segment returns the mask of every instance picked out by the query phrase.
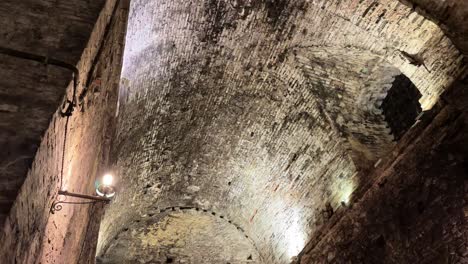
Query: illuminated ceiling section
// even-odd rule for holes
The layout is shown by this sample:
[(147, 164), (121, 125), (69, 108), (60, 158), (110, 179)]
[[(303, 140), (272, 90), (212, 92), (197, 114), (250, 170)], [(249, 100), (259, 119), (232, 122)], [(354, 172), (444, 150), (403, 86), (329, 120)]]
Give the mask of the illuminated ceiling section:
[[(240, 249), (225, 253), (234, 261), (251, 255), (262, 263), (290, 263), (314, 234), (342, 204), (352, 203), (354, 190), (365, 180), (362, 171), (391, 149), (393, 138), (379, 107), (398, 75), (406, 75), (420, 92), (422, 109), (429, 109), (458, 72), (460, 55), (436, 26), (397, 1), (328, 1), (255, 2), (245, 1), (157, 1), (133, 0), (131, 4), (119, 100), (119, 124), (113, 155), (117, 161), (115, 168), (121, 187), (102, 224), (98, 252), (101, 259), (111, 264), (124, 257), (150, 262), (131, 248), (141, 246), (159, 258), (183, 259), (194, 250), (188, 243), (179, 244), (171, 238), (176, 233), (189, 241), (219, 241), (225, 234), (208, 230), (220, 230), (225, 226), (211, 221), (191, 232), (189, 227), (213, 218), (185, 213), (159, 218), (163, 208), (197, 208), (211, 212), (230, 221), (247, 236), (247, 240), (235, 239)], [(416, 65), (412, 54), (423, 56), (425, 66)], [(172, 244), (173, 252), (164, 248), (165, 243)], [(210, 257), (217, 258), (220, 251), (215, 250)]]

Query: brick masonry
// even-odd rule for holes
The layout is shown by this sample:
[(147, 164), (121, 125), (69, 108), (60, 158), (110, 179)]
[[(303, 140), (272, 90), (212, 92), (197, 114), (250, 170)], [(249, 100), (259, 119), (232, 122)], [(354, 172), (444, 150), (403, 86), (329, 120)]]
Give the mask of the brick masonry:
[[(0, 69), (0, 146), (1, 150), (0, 155), (0, 225), (1, 227), (14, 201), (30, 167), (45, 131), (48, 127), (52, 117), (65, 93), (66, 88), (73, 75), (72, 70), (48, 64), (54, 60), (59, 60), (66, 64), (74, 65), (78, 62), (101, 9), (106, 0), (86, 1), (50, 1), (46, 0), (28, 1), (5, 0), (0, 2)], [(35, 61), (14, 56), (4, 49), (30, 53), (44, 57), (43, 61)]]
[[(424, 110), (438, 111), (438, 98), (464, 70), (463, 57), (439, 27), (419, 14), (409, 6), (393, 0), (303, 1), (157, 1), (133, 0), (130, 7), (122, 77), (120, 73), (126, 9), (118, 9), (118, 16), (111, 20), (114, 1), (107, 2), (80, 63), (81, 83), (88, 88), (69, 124), (63, 186), (70, 191), (92, 193), (95, 178), (110, 169), (117, 175), (118, 194), (106, 212), (100, 228), (97, 251), (95, 245), (102, 208), (98, 206), (66, 206), (52, 216), (48, 211), (60, 185), (60, 164), (65, 120), (55, 116), (44, 138), (32, 167), (1, 233), (0, 257), (10, 263), (93, 263), (96, 249), (98, 263), (122, 263), (139, 261), (145, 263), (188, 263), (192, 260), (214, 263), (227, 258), (232, 263), (289, 263), (293, 261), (342, 263), (346, 260), (378, 262), (369, 252), (390, 263), (422, 259), (428, 262), (450, 257), (464, 262), (467, 254), (461, 251), (464, 226), (461, 177), (467, 177), (461, 153), (466, 153), (466, 118), (463, 101), (452, 100), (458, 95), (445, 98), (449, 103), (434, 120), (423, 120), (395, 147), (379, 107), (396, 76), (404, 73), (423, 94), (420, 102)], [(96, 66), (92, 67), (109, 20), (112, 24)], [(372, 174), (374, 162), (387, 156)], [(454, 173), (431, 170), (437, 165)], [(114, 138), (115, 113), (118, 120)], [(399, 225), (385, 223), (388, 218)], [(419, 186), (419, 192), (408, 192)]]
[(118, 235), (118, 241), (108, 248), (106, 254), (97, 258), (97, 264), (112, 263), (135, 263), (139, 262), (150, 263), (166, 263), (171, 260), (175, 263), (260, 263), (257, 250), (241, 226), (217, 212), (197, 207), (169, 207), (157, 210), (120, 228), (122, 232)]
[(467, 168), (468, 139), (467, 84), (466, 80), (456, 84), (450, 93), (444, 99), (448, 103), (430, 123), (426, 120), (419, 123), (404, 137), (392, 155), (374, 171), (374, 182), (357, 202), (332, 218), (329, 225), (321, 231), (323, 235), (315, 237), (303, 251), (299, 263), (467, 263), (468, 257), (466, 236), (468, 215), (467, 186), (468, 172)]
[[(342, 207), (341, 202), (351, 200), (353, 191), (369, 182), (371, 176), (364, 169), (392, 149), (393, 143), (379, 106), (397, 74), (404, 73), (422, 93), (420, 103), (425, 111), (433, 107), (439, 96), (463, 70), (462, 56), (438, 27), (407, 6), (395, 1), (236, 1), (231, 3), (220, 1), (189, 2), (185, 1), (164, 1), (156, 2), (134, 0), (131, 5), (119, 100), (119, 122), (112, 156), (116, 162), (114, 168), (120, 180), (120, 192), (108, 210), (101, 227), (98, 254), (109, 263), (118, 263), (123, 252), (113, 249), (142, 243), (142, 237), (122, 235), (122, 227), (133, 226), (140, 231), (160, 208), (175, 206), (202, 207), (218, 212), (240, 225), (254, 244), (262, 261), (266, 263), (288, 263), (299, 253), (310, 238), (322, 230), (331, 215)], [(126, 257), (137, 257), (141, 252), (128, 249)]]
[[(126, 21), (126, 8), (120, 7), (115, 18), (111, 20), (116, 1), (108, 1), (101, 12), (86, 48), (77, 66), (80, 71), (80, 77), (77, 96), (82, 95), (78, 105), (68, 123), (65, 157), (62, 156), (66, 119), (61, 117), (58, 112), (54, 115), (41, 143), (32, 166), (0, 234), (0, 263), (58, 263), (94, 263), (94, 254), (99, 223), (102, 210), (100, 205), (63, 205), (63, 209), (50, 215), (50, 208), (61, 185), (66, 191), (93, 194), (94, 180), (105, 172), (108, 167), (109, 157), (108, 153), (114, 129), (118, 85)], [(71, 98), (73, 84), (69, 84), (67, 97)], [(61, 178), (61, 161), (64, 157), (63, 182)], [(105, 33), (109, 20), (112, 23), (107, 34)], [(99, 52), (102, 42), (104, 48)], [(75, 201), (72, 197), (66, 201)], [(85, 93), (85, 87), (89, 88)]]
[(451, 0), (440, 1), (436, 0), (398, 0), (408, 6), (420, 14), (421, 14), (430, 19), (440, 27), (464, 55), (468, 55), (468, 40), (466, 36), (468, 33), (468, 25), (466, 22), (466, 15), (468, 12), (468, 6), (465, 1)]

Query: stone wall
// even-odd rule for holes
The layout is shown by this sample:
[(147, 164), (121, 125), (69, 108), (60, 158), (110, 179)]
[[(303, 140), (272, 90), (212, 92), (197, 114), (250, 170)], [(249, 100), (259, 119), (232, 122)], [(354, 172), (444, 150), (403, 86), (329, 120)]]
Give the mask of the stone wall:
[[(78, 62), (105, 0), (85, 1), (54, 1), (44, 0), (30, 1), (2, 0), (0, 4), (0, 36), (0, 103), (0, 169), (0, 227), (4, 222), (32, 163), (39, 144), (64, 94), (73, 73), (70, 69)], [(62, 66), (69, 65), (68, 69), (54, 65), (58, 60)]]
[(468, 82), (457, 82), (444, 98), (440, 112), (432, 119), (430, 112), (401, 140), (392, 155), (373, 172), (375, 181), (364, 193), (362, 197), (353, 202), (330, 219), (329, 225), (321, 231), (323, 235), (313, 238), (302, 253), (298, 263), (464, 263), (468, 262), (467, 247), (467, 226), (468, 214), (467, 188), (468, 170), (467, 164), (468, 156), (468, 110), (467, 106), (468, 96)]
[[(102, 211), (102, 205), (92, 204), (73, 205), (63, 204), (63, 209), (51, 215), (50, 211), (53, 201), (57, 198), (64, 200), (63, 196), (57, 197), (58, 188), (72, 192), (94, 194), (94, 180), (108, 169), (109, 156), (108, 154), (114, 129), (114, 122), (117, 99), (117, 91), (126, 25), (127, 1), (121, 1), (118, 8), (114, 7), (118, 1), (107, 1), (99, 17), (87, 46), (77, 66), (80, 72), (79, 84), (77, 88), (78, 105), (69, 119), (62, 117), (59, 109), (54, 116), (38, 150), (32, 166), (0, 233), (0, 258), (2, 263), (22, 263), (26, 264), (37, 263), (94, 263), (94, 255), (98, 228)], [(72, 98), (72, 82), (67, 89), (67, 97)], [(70, 202), (77, 201), (69, 196), (66, 201)], [(63, 148), (66, 136), (66, 144)]]

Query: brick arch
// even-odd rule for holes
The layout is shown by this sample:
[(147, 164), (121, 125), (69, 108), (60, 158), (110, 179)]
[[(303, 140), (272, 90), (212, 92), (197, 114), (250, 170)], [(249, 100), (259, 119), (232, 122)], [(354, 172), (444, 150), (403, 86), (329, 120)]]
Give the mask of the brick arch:
[[(384, 56), (368, 51), (346, 47), (318, 47), (295, 49), (291, 52), (295, 55), (288, 62), (299, 67), (304, 75), (305, 82), (314, 95), (314, 98), (335, 131), (343, 140), (352, 157), (357, 168), (366, 169), (389, 152), (393, 147), (396, 141), (405, 131), (393, 132), (388, 120), (393, 120), (391, 116), (385, 116), (385, 114), (392, 115), (397, 113), (384, 112), (381, 105), (386, 99), (390, 90), (400, 78), (405, 78), (406, 82), (412, 83), (399, 69), (386, 60)], [(399, 96), (393, 94), (393, 100)], [(421, 96), (415, 99), (418, 105), (417, 101)]]
[[(217, 263), (224, 261), (235, 263), (243, 263), (247, 260), (251, 263), (260, 263), (260, 257), (254, 243), (245, 233), (243, 228), (218, 212), (191, 206), (172, 206), (155, 210), (126, 223), (112, 239), (115, 243), (108, 243), (97, 257), (97, 264), (131, 263), (142, 261), (162, 263), (172, 263), (167, 261), (175, 260), (178, 264), (181, 260), (190, 263)], [(197, 239), (200, 235), (203, 239)]]

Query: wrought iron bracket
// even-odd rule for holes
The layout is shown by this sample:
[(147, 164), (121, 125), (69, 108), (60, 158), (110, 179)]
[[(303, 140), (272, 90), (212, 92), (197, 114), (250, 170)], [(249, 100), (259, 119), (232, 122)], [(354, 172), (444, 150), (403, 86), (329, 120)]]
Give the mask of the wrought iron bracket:
[(52, 204), (50, 211), (53, 215), (56, 211), (60, 211), (62, 208), (62, 204), (92, 204), (100, 202), (107, 203), (111, 201), (109, 198), (97, 196), (81, 194), (64, 191), (60, 191), (59, 190), (58, 195), (62, 195), (66, 197), (73, 197), (87, 200), (91, 200), (90, 201), (84, 202), (68, 202), (64, 200), (55, 200)]

